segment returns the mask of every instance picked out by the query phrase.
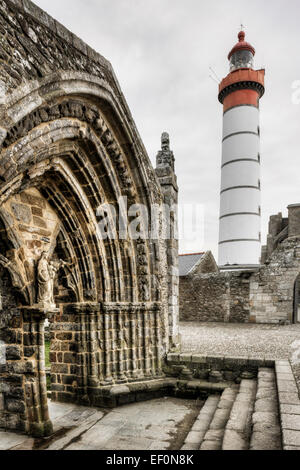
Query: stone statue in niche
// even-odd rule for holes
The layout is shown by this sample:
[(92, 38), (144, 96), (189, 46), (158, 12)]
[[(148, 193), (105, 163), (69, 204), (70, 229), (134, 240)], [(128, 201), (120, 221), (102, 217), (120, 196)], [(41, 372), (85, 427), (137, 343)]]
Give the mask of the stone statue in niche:
[(67, 265), (67, 263), (60, 259), (59, 262), (49, 261), (47, 252), (43, 252), (39, 261), (37, 269), (38, 295), (38, 304), (47, 307), (55, 307), (54, 296), (54, 283), (55, 277), (59, 269), (63, 266)]

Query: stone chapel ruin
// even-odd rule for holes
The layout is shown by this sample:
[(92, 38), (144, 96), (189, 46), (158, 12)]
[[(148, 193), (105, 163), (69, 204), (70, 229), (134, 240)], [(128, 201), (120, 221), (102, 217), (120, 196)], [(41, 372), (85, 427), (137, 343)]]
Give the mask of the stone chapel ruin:
[[(99, 214), (99, 207), (113, 207), (119, 217), (118, 198), (127, 196), (128, 206), (143, 204), (150, 211), (152, 205), (171, 205), (178, 200), (173, 154), (170, 150), (168, 134), (164, 134), (156, 172), (152, 167), (110, 63), (29, 0), (1, 0), (0, 5), (0, 231), (0, 293), (1, 297), (0, 340), (6, 351), (6, 363), (1, 365), (0, 387), (0, 427), (39, 436), (51, 435), (52, 425), (48, 414), (44, 346), (44, 325), (46, 317), (51, 323), (51, 382), (52, 400), (98, 406), (112, 406), (132, 392), (125, 384), (136, 384), (134, 392), (147, 391), (147, 386), (162, 376), (162, 358), (178, 343), (177, 320), (177, 260), (178, 248), (176, 239), (161, 237), (163, 210), (159, 214), (159, 233), (157, 239), (118, 237), (119, 225), (114, 226), (114, 239), (100, 239), (97, 226), (102, 217), (113, 217), (107, 213)], [(176, 225), (176, 213), (171, 222)]]

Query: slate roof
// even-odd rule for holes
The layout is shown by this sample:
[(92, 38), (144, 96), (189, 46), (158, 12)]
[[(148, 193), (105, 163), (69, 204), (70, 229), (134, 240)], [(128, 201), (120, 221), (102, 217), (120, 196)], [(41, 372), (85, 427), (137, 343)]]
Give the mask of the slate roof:
[(186, 276), (195, 266), (201, 259), (206, 254), (203, 252), (201, 253), (190, 254), (184, 255), (179, 255), (179, 276)]

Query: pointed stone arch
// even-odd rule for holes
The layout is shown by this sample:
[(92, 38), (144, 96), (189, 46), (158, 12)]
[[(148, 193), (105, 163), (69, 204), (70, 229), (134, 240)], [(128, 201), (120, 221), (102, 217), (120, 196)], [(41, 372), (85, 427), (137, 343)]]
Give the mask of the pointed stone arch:
[[(176, 293), (175, 270), (172, 263), (168, 266), (168, 256), (176, 257), (176, 243), (164, 240), (159, 232), (157, 239), (133, 240), (129, 237), (119, 237), (117, 224), (113, 225), (114, 238), (103, 240), (98, 233), (99, 208), (106, 204), (109, 221), (127, 210), (117, 204), (120, 196), (126, 196), (129, 204), (143, 204), (150, 213), (151, 206), (169, 200), (170, 187), (177, 187), (172, 173), (165, 179), (164, 169), (156, 176), (110, 63), (28, 0), (4, 0), (0, 5), (1, 22), (7, 26), (1, 44), (4, 57), (9, 57), (8, 65), (0, 65), (0, 210), (6, 211), (12, 222), (7, 224), (5, 236), (9, 243), (20, 242), (14, 253), (21, 254), (19, 272), (23, 270), (28, 297), (11, 315), (0, 311), (1, 318), (7, 319), (8, 359), (5, 372), (0, 378), (4, 385), (1, 400), (5, 406), (0, 412), (0, 427), (41, 435), (52, 433), (47, 404), (43, 349), (43, 323), (46, 316), (50, 317), (52, 342), (52, 399), (104, 406), (118, 403), (115, 385), (160, 378), (163, 357), (176, 340)], [(58, 272), (55, 296), (56, 308), (49, 312), (38, 304), (36, 270), (41, 251), (46, 250), (50, 256), (63, 261)], [(158, 215), (158, 225), (161, 231), (161, 210)], [(18, 387), (9, 382), (12, 374)], [(3, 251), (9, 251), (9, 246), (3, 245)]]
[[(119, 239), (118, 228), (115, 224), (116, 239), (102, 240), (97, 230), (97, 208), (108, 203), (119, 217), (118, 199), (125, 195), (129, 204), (144, 204), (151, 214), (151, 203), (160, 204), (163, 199), (157, 179), (131, 122), (127, 122), (120, 108), (102, 91), (99, 98), (99, 84), (85, 82), (84, 87), (78, 79), (68, 77), (68, 95), (64, 79), (60, 82), (56, 75), (56, 85), (59, 92), (47, 93), (45, 85), (21, 98), (19, 89), (17, 104), (12, 101), (1, 123), (11, 123), (3, 134), (2, 148), (0, 154), (0, 205), (5, 208), (15, 198), (23, 198), (35, 190), (57, 216), (56, 232), (51, 233), (49, 253), (62, 256), (65, 263), (73, 264), (73, 268), (60, 273), (57, 299), (60, 314), (53, 312), (50, 317), (52, 328), (52, 399), (103, 406), (105, 387), (120, 383), (159, 377), (161, 373), (161, 358), (168, 347), (169, 335), (167, 289), (167, 278), (160, 273), (167, 273), (163, 240), (143, 240)], [(37, 332), (33, 339), (37, 346), (29, 345), (25, 351), (19, 344), (18, 357), (27, 367), (28, 358), (24, 357), (24, 352), (37, 362), (36, 369), (23, 379), (24, 398), (31, 391), (31, 401), (39, 404), (37, 411), (24, 399), (24, 414), (15, 413), (19, 420), (17, 425), (30, 433), (43, 435), (52, 431), (45, 399), (46, 390), (42, 351), (37, 347), (43, 333), (42, 323), (45, 315), (36, 304), (36, 281), (33, 276), (31, 299), (21, 310), (22, 328), (34, 328)], [(71, 289), (74, 295), (72, 303), (63, 301), (62, 287)], [(16, 114), (12, 111), (17, 105), (20, 112)], [(44, 100), (36, 99), (37, 92)]]

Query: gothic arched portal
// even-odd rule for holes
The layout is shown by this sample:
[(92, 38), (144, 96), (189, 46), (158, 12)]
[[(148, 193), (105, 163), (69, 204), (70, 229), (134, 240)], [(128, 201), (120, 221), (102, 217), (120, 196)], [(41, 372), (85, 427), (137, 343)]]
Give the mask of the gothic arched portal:
[(293, 318), (293, 324), (300, 323), (300, 274), (296, 279), (294, 286), (294, 299)]
[[(143, 145), (110, 64), (65, 30), (60, 33), (62, 27), (28, 1), (26, 13), (17, 2), (3, 1), (0, 6), (1, 19), (7, 23), (6, 36), (1, 36), (3, 49), (10, 51), (12, 36), (15, 53), (11, 53), (10, 67), (0, 67), (1, 98), (0, 109), (0, 339), (6, 348), (6, 364), (0, 364), (0, 427), (43, 436), (51, 433), (52, 427), (48, 412), (44, 352), (44, 322), (47, 317), (51, 325), (51, 399), (100, 406), (107, 404), (109, 391), (115, 385), (161, 377), (162, 359), (176, 339), (176, 321), (172, 320), (174, 290), (168, 265), (168, 242), (158, 234), (157, 238), (133, 239), (128, 234), (120, 236), (118, 220), (126, 214), (126, 207), (119, 204), (120, 198), (126, 198), (128, 207), (142, 203), (150, 215), (153, 204), (160, 206), (166, 199)], [(111, 221), (113, 236), (107, 239), (100, 236), (98, 224), (103, 216)], [(157, 222), (161, 231), (162, 214), (160, 210)]]

